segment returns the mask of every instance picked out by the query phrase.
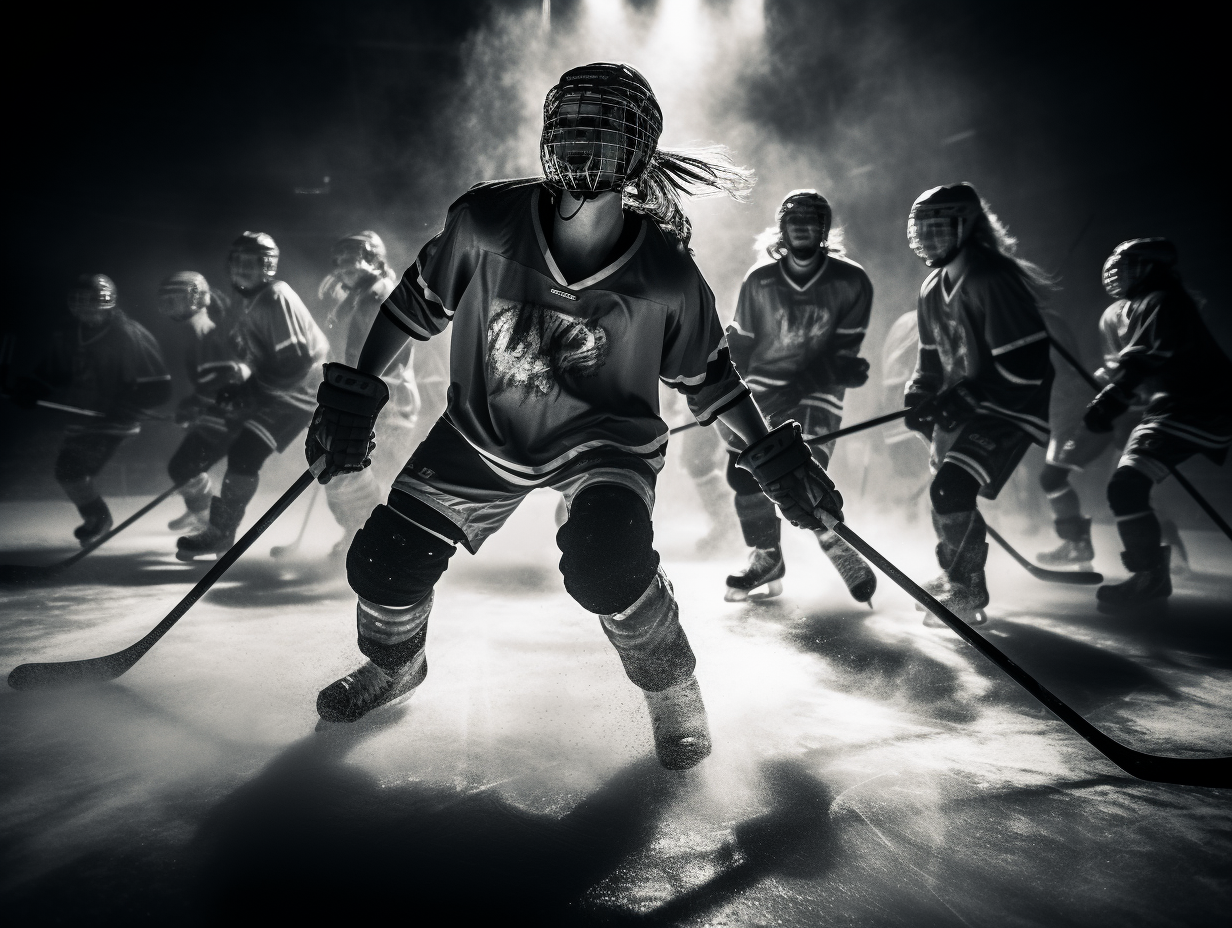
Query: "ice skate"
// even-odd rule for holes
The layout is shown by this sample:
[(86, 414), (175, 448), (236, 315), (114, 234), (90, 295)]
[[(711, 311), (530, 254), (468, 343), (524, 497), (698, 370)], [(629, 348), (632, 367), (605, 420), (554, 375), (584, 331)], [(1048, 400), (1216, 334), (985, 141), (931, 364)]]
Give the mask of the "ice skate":
[(1080, 517), (1055, 520), (1056, 532), (1062, 541), (1058, 548), (1038, 553), (1037, 558), (1041, 565), (1052, 568), (1071, 568), (1077, 570), (1089, 571), (1093, 569), (1094, 552), (1090, 532), (1091, 519)]
[(168, 529), (174, 532), (190, 535), (197, 534), (204, 530), (208, 525), (208, 508), (198, 511), (188, 510), (168, 523)]
[(380, 707), (394, 704), (408, 698), (427, 676), (426, 649), (421, 649), (410, 661), (394, 672), (387, 671), (370, 661), (366, 662), (355, 671), (336, 681), (319, 692), (316, 710), (323, 721), (335, 723), (351, 723)]
[(857, 602), (871, 604), (872, 597), (876, 590), (877, 583), (876, 578), (871, 569), (861, 556), (833, 531), (825, 531), (817, 535), (822, 550), (834, 566), (843, 580), (852, 596)]
[(1123, 614), (1159, 606), (1172, 594), (1170, 574), (1170, 547), (1162, 546), (1146, 555), (1140, 552), (1122, 552), (1122, 560), (1127, 569), (1132, 570), (1131, 577), (1120, 583), (1102, 585), (1096, 592), (1098, 611), (1107, 614)]
[(83, 548), (88, 546), (111, 530), (114, 524), (110, 511), (103, 500), (99, 499), (92, 503), (79, 509), (84, 519), (83, 523), (74, 530), (74, 534)]
[(785, 574), (785, 567), (780, 546), (769, 548), (754, 547), (751, 552), (748, 565), (744, 571), (727, 577), (727, 589), (724, 599), (728, 602), (744, 602), (756, 591), (764, 586), (764, 590), (758, 598), (771, 598), (781, 595), (783, 589), (781, 579)]
[(644, 692), (652, 722), (656, 753), (662, 766), (670, 770), (686, 770), (695, 766), (711, 753), (712, 745), (708, 727), (707, 717), (698, 682), (694, 676), (659, 692)]
[[(957, 550), (939, 545), (938, 554), (942, 564), (947, 563), (942, 558), (943, 553), (954, 552), (945, 573), (924, 586), (938, 602), (972, 627), (987, 623), (986, 607), (990, 601), (984, 569), (988, 553), (988, 545), (982, 539), (985, 535), (977, 512), (971, 518), (970, 527), (965, 534), (961, 545)], [(926, 612), (923, 622), (927, 627), (945, 627), (945, 622), (919, 605), (920, 610)]]
[[(985, 609), (990, 600), (982, 572), (979, 577), (966, 584), (951, 580), (945, 583), (944, 588), (933, 594), (936, 599), (968, 625), (975, 626), (986, 624), (988, 620)], [(925, 613), (923, 624), (933, 628), (947, 627), (941, 619), (921, 606), (916, 607)]]
[(218, 555), (226, 552), (234, 543), (234, 531), (228, 532), (212, 524), (207, 524), (199, 533), (178, 537), (176, 557), (182, 561), (191, 561), (197, 557), (213, 554)]

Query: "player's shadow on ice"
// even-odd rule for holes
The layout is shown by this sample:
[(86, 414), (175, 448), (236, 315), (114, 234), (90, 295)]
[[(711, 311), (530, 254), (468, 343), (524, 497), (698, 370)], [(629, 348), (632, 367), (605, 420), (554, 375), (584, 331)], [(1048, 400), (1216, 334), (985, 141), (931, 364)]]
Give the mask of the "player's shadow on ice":
[[(13, 577), (0, 579), (0, 590), (18, 590), (24, 587), (63, 587), (97, 585), (121, 587), (147, 587), (170, 583), (195, 582), (210, 565), (202, 565), (200, 569), (177, 562), (169, 551), (127, 552), (105, 552), (100, 551), (67, 568), (41, 573), (26, 574), (18, 570)], [(74, 553), (74, 549), (64, 548), (35, 553), (30, 551), (0, 551), (0, 563), (41, 567), (52, 565)]]
[[(731, 839), (700, 851), (681, 850), (678, 833), (668, 854), (654, 850), (661, 823), (696, 790), (696, 776), (667, 773), (650, 756), (628, 765), (562, 817), (527, 811), (504, 800), (495, 789), (469, 791), (422, 783), (385, 786), (344, 758), (372, 730), (359, 726), (324, 732), (297, 743), (208, 814), (192, 847), (196, 890), (206, 918), (214, 924), (275, 916), (279, 922), (338, 910), (426, 925), (667, 925), (714, 909), (773, 875), (817, 876), (833, 864), (836, 852), (828, 817), (832, 797), (826, 788), (792, 762), (768, 764), (762, 771), (771, 811), (734, 826)], [(665, 868), (682, 876), (663, 892)], [(714, 831), (715, 822), (698, 827), (704, 837)], [(661, 898), (647, 898), (647, 886), (658, 888)]]
[(790, 607), (771, 600), (758, 606), (758, 616), (779, 626), (784, 630), (786, 640), (801, 650), (818, 655), (836, 672), (835, 688), (892, 703), (905, 703), (911, 712), (957, 724), (966, 724), (975, 720), (979, 713), (955, 669), (924, 653), (911, 638), (890, 639), (873, 629), (864, 614), (853, 618), (850, 610), (834, 611), (816, 609), (806, 613), (794, 613)]

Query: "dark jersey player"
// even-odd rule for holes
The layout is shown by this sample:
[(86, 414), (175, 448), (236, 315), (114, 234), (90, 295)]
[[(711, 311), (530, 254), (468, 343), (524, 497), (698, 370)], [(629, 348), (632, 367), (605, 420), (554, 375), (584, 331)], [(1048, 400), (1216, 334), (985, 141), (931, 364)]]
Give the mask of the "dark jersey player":
[(177, 539), (177, 557), (185, 561), (201, 555), (222, 553), (232, 545), (237, 527), (258, 486), (260, 467), (273, 452), (282, 450), (306, 427), (315, 406), (313, 394), (320, 377), (319, 368), (328, 351), (328, 341), (296, 293), (283, 281), (276, 279), (279, 251), (272, 237), (264, 233), (244, 232), (233, 244), (227, 261), (231, 281), (240, 298), (235, 322), (229, 333), (234, 357), (248, 374), (242, 381), (222, 387), (215, 396), (214, 410), (232, 430), (226, 444), (227, 467), (219, 494), (211, 499), (208, 524), (198, 532)]
[(160, 348), (152, 334), (120, 309), (116, 287), (107, 275), (82, 275), (69, 294), (68, 306), (76, 324), (68, 331), (56, 335), (52, 350), (38, 365), (33, 376), (19, 381), (12, 394), (17, 402), (31, 407), (42, 398), (103, 414), (97, 417), (85, 417), (69, 423), (55, 463), (54, 475), (84, 520), (74, 533), (83, 546), (87, 546), (112, 529), (111, 512), (95, 486), (94, 479), (125, 440), (139, 433), (141, 416), (170, 399), (171, 383)]
[[(412, 449), (410, 443), (420, 403), (412, 368), (412, 341), (382, 375), (391, 392), (382, 422), (382, 444), (374, 454), (374, 467), (330, 481), (326, 488), (326, 499), (335, 518), (345, 531), (342, 539), (334, 546), (334, 555), (345, 555), (352, 538), (384, 495)], [(357, 363), (365, 340), (380, 307), (397, 283), (397, 275), (388, 267), (386, 247), (377, 232), (363, 231), (341, 238), (333, 247), (333, 269), (318, 289), (322, 298), (337, 300), (326, 321), (332, 349), (332, 359), (351, 366)]]
[(1133, 427), (1106, 493), (1124, 549), (1121, 560), (1132, 575), (1124, 582), (1102, 586), (1097, 592), (1100, 610), (1119, 613), (1155, 603), (1171, 594), (1170, 547), (1161, 544), (1161, 526), (1150, 505), (1150, 489), (1169, 475), (1170, 469), (1198, 453), (1221, 465), (1232, 442), (1232, 363), (1218, 346), (1179, 277), (1175, 245), (1162, 237), (1130, 240), (1117, 246), (1103, 267), (1103, 284), (1115, 301), (1100, 321), (1106, 339), (1119, 349), (1104, 369), (1107, 384), (1091, 403), (1084, 416), (1085, 429), (1096, 437), (1112, 435), (1116, 423), (1139, 398), (1145, 404), (1140, 421)]
[(305, 452), (325, 478), (364, 467), (386, 388), (378, 376), (411, 338), (426, 339), (453, 324), (449, 404), (445, 414), (412, 456), (388, 497), (357, 535), (347, 557), (348, 579), (358, 595), (358, 644), (370, 661), (320, 692), (317, 709), (325, 720), (348, 721), (409, 694), (426, 676), (425, 637), (433, 590), (458, 544), (473, 553), (535, 487), (554, 487), (568, 500), (568, 520), (556, 534), (566, 590), (602, 624), (630, 679), (646, 693), (659, 760), (669, 768), (690, 768), (710, 752), (710, 738), (689, 644), (680, 623), (678, 607), (653, 547), (651, 517), (656, 476), (663, 464), (668, 428), (659, 416), (657, 390), (661, 379), (687, 395), (692, 414), (705, 425), (719, 418), (750, 445), (741, 462), (759, 473), (790, 519), (812, 529), (840, 514), (841, 500), (791, 422), (771, 432), (731, 363), (712, 295), (687, 250), (688, 224), (679, 203), (679, 190), (743, 191), (748, 176), (712, 155), (660, 150), (661, 112), (647, 81), (629, 66), (602, 63), (569, 70), (547, 96), (541, 154), (546, 179), (483, 183), (452, 204), (441, 233), (428, 243), (382, 308), (355, 367), (328, 364)]
[[(962, 183), (929, 189), (914, 202), (908, 220), (909, 245), (933, 270), (921, 288), (918, 310), (919, 343), (916, 370), (906, 389), (907, 423), (931, 441), (930, 466), (935, 476), (930, 487), (937, 557), (943, 572), (928, 585), (931, 593), (971, 625), (987, 621), (983, 611), (989, 600), (984, 570), (987, 554), (985, 525), (976, 505), (977, 495), (994, 499), (1032, 443), (1047, 443), (1050, 390), (1054, 374), (1049, 357), (1049, 339), (1040, 311), (1037, 290), (1045, 275), (1032, 265), (1014, 256), (1014, 242), (971, 185)], [(930, 614), (925, 624), (942, 625)]]
[(204, 276), (194, 271), (181, 271), (171, 275), (159, 285), (159, 310), (163, 316), (188, 328), (190, 332), (190, 344), (185, 357), (185, 368), (193, 391), (178, 404), (175, 420), (188, 431), (168, 464), (168, 472), (184, 499), (187, 510), (168, 524), (176, 532), (199, 532), (207, 526), (212, 490), (208, 469), (224, 455), (239, 426), (225, 417), (215, 403), (219, 390), (245, 381), (252, 371), (237, 359), (231, 337), (231, 329), (235, 322), (235, 311), (225, 296), (212, 290)]
[[(731, 357), (771, 424), (793, 419), (800, 422), (806, 438), (839, 429), (846, 389), (865, 384), (870, 364), (859, 355), (870, 317), (874, 288), (862, 267), (846, 257), (840, 244), (831, 243), (832, 212), (829, 202), (814, 189), (790, 191), (779, 207), (767, 251), (774, 263), (754, 267), (746, 276), (740, 290), (734, 320), (727, 333)], [(744, 442), (724, 429), (731, 451), (727, 474), (745, 542), (752, 549), (746, 570), (727, 578), (727, 601), (742, 601), (762, 586), (771, 597), (781, 592), (785, 568), (780, 541), (781, 526), (774, 506), (749, 473), (735, 466)], [(820, 545), (858, 602), (870, 602), (876, 586), (875, 576), (861, 557), (834, 532), (824, 528), (816, 532)], [(835, 443), (813, 446), (813, 454), (823, 467), (827, 465)]]

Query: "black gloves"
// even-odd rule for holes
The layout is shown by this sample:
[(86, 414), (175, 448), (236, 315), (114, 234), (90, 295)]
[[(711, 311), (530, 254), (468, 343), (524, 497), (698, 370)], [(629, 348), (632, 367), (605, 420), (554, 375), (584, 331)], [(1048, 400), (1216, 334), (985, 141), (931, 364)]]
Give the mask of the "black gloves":
[(927, 440), (931, 442), (936, 419), (936, 395), (919, 392), (910, 392), (905, 395), (904, 404), (910, 411), (903, 420), (906, 427), (919, 433)]
[(754, 476), (763, 491), (779, 508), (786, 519), (794, 525), (811, 530), (821, 530), (828, 527), (822, 517), (823, 512), (836, 521), (842, 521), (842, 498), (823, 468), (814, 459), (808, 446), (802, 439), (800, 425), (790, 419), (752, 444), (738, 456), (736, 464)]
[(1115, 383), (1105, 387), (1089, 404), (1083, 417), (1084, 424), (1091, 432), (1099, 434), (1112, 431), (1114, 420), (1126, 411), (1130, 407), (1131, 397)]
[(254, 380), (250, 379), (239, 383), (228, 384), (220, 388), (215, 395), (215, 404), (230, 413), (242, 412), (254, 403), (256, 386)]
[(317, 392), (318, 407), (309, 426), (305, 447), (306, 460), (311, 465), (324, 455), (327, 462), (318, 477), (319, 482), (326, 483), (337, 474), (358, 472), (371, 464), (370, 453), (375, 447), (374, 427), (378, 414), (389, 399), (388, 388), (379, 377), (364, 373), (340, 363), (332, 362), (324, 366), (325, 377)]
[(870, 366), (867, 360), (861, 357), (843, 354), (838, 354), (831, 361), (832, 374), (835, 382), (839, 387), (854, 388), (862, 386), (867, 382)]
[(934, 426), (939, 425), (943, 430), (951, 431), (977, 414), (984, 394), (982, 390), (969, 380), (962, 380), (939, 394), (933, 395), (917, 392), (907, 393), (904, 404), (911, 409), (904, 421), (907, 427), (920, 433), (931, 441)]

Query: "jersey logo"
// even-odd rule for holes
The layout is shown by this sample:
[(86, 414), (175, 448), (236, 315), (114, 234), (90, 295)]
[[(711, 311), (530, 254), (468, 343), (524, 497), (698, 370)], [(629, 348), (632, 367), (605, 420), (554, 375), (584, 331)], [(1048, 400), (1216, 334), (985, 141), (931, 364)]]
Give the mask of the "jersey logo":
[(606, 362), (609, 348), (608, 335), (602, 327), (548, 307), (498, 298), (493, 300), (493, 312), (488, 326), (487, 341), (488, 382), (494, 395), (513, 389), (521, 390), (523, 400), (535, 396), (553, 396), (561, 390), (566, 380), (594, 376)]
[(550, 288), (550, 292), (555, 295), (571, 301), (577, 302), (578, 297), (574, 294), (554, 288)]

